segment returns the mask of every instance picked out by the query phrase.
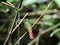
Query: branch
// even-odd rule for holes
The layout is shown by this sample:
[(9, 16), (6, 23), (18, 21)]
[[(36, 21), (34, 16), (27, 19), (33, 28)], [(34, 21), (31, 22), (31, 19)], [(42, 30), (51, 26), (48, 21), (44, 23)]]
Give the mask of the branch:
[[(44, 11), (37, 10), (36, 11), (30, 12), (28, 16), (36, 16), (34, 15), (40, 16), (40, 14)], [(48, 10), (45, 12), (50, 14), (51, 13), (57, 13), (59, 11), (57, 9), (53, 9), (52, 10)], [(24, 14), (23, 12), (21, 16), (24, 16), (25, 12)]]
[(28, 14), (27, 12), (25, 15), (21, 20), (17, 26), (16, 24), (16, 27), (12, 30), (11, 34), (15, 33), (14, 32), (19, 26), (23, 21)]
[(12, 30), (13, 26), (15, 22), (16, 17), (15, 19), (14, 17), (14, 20), (12, 24), (11, 28), (5, 41), (3, 45), (7, 45), (6, 44), (11, 34), (15, 33), (14, 32), (22, 22), (28, 14), (27, 12), (26, 14), (21, 20), (17, 26)]
[(53, 2), (53, 0), (48, 4), (48, 6), (47, 7), (38, 18), (37, 18), (32, 26), (33, 27), (40, 19), (45, 13)]
[(24, 37), (27, 32), (25, 34), (24, 32), (24, 36), (23, 34), (19, 39), (14, 45), (18, 45), (16, 44)]
[[(13, 34), (13, 33), (22, 22), (28, 14), (27, 12), (26, 14), (19, 23), (12, 31), (12, 29), (16, 19), (16, 17), (14, 18), (11, 29), (9, 32), (7, 37), (3, 45), (7, 45), (6, 44), (11, 34)], [(16, 9), (16, 7), (11, 3), (7, 1), (7, 3), (3, 2), (2, 3), (6, 5), (10, 6)], [(20, 1), (17, 7), (18, 7), (19, 10), (19, 7), (21, 7), (22, 0), (21, 0), (21, 4)], [(17, 11), (16, 15), (17, 17), (18, 10)]]
[(57, 28), (59, 29), (54, 31), (50, 34), (50, 38), (51, 37), (55, 34), (60, 31), (60, 28)]
[(52, 30), (53, 29), (58, 28), (56, 27), (60, 26), (60, 23), (59, 23), (55, 25), (45, 30), (44, 30), (42, 34), (44, 34)]
[(7, 1), (7, 4), (6, 2), (2, 2), (2, 4), (4, 4), (13, 8), (15, 8), (15, 6), (11, 3)]
[(11, 32), (13, 28), (13, 26), (15, 22), (17, 15), (15, 15), (15, 16), (12, 23), (11, 29), (10, 29), (7, 37), (3, 45), (7, 45), (6, 44), (10, 36)]

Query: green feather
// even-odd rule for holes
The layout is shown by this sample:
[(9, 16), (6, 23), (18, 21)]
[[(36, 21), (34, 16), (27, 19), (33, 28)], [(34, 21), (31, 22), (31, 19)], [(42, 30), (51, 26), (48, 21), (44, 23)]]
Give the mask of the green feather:
[(27, 18), (24, 23), (26, 29), (30, 29), (31, 28), (31, 24), (29, 20)]

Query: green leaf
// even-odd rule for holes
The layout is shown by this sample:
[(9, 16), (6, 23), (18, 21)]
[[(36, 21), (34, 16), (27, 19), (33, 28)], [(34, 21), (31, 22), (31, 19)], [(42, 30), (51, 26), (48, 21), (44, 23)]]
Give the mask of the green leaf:
[[(60, 39), (60, 31), (55, 34), (58, 39)], [(60, 28), (59, 28), (55, 30), (60, 30)]]
[(33, 0), (24, 0), (22, 5), (25, 6), (30, 5), (36, 2)]
[(39, 1), (35, 0), (24, 0), (22, 5), (25, 6), (31, 5), (35, 3), (39, 3), (44, 1), (42, 0), (37, 0)]
[(60, 8), (60, 0), (54, 0), (58, 7)]
[(6, 0), (9, 2), (15, 2), (20, 0)]
[(49, 15), (45, 15), (43, 18), (44, 25), (45, 24), (51, 26), (54, 24), (54, 19)]
[(14, 0), (6, 0), (9, 2), (14, 2)]
[(0, 3), (0, 9), (6, 9), (7, 7), (7, 6)]
[(59, 45), (60, 45), (60, 41), (56, 44)]

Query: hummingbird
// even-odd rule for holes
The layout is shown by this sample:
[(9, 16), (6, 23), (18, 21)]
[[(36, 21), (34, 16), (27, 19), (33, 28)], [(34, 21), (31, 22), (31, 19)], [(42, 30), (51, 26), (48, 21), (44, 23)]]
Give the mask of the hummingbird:
[(33, 39), (34, 38), (32, 30), (32, 27), (30, 22), (27, 18), (24, 22), (25, 28), (26, 28), (30, 39)]

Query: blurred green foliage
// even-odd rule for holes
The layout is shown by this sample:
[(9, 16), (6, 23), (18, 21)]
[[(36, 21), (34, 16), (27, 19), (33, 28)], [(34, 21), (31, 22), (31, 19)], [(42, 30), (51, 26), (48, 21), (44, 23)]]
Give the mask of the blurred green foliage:
[(60, 45), (60, 43), (59, 41), (57, 45)]
[(60, 0), (54, 0), (58, 7), (60, 8)]
[[(54, 0), (53, 4), (49, 7), (49, 9), (48, 9), (47, 12), (48, 10), (53, 10), (53, 9), (56, 9), (58, 12), (57, 13), (47, 13), (47, 14), (44, 14), (44, 16), (42, 16), (42, 18), (39, 20), (39, 23), (42, 22), (42, 24), (38, 24), (38, 23), (33, 27), (33, 31), (35, 36), (37, 36), (38, 33), (38, 31), (41, 28), (44, 30), (50, 27), (53, 27), (53, 25), (54, 25), (60, 22), (60, 9), (59, 8), (60, 8), (60, 1), (59, 0)], [(7, 34), (8, 34), (9, 30), (10, 30), (11, 24), (12, 24), (13, 20), (16, 13), (15, 12), (16, 12), (15, 9), (9, 6), (4, 5), (4, 4), (0, 3), (0, 33), (1, 35), (0, 35), (0, 43), (2, 41), (4, 42), (5, 39)], [(38, 0), (37, 2), (36, 0), (34, 1), (34, 0), (24, 0), (22, 4), (22, 8), (20, 12), (21, 15), (21, 19), (23, 16), (22, 16), (24, 13), (29, 12), (33, 15), (30, 15), (26, 17), (26, 19), (30, 19), (30, 20), (36, 19), (36, 17), (39, 17), (39, 14), (36, 14), (34, 15), (34, 13), (32, 13), (32, 12), (36, 11), (35, 13), (39, 10), (39, 11), (43, 11), (46, 8), (48, 3), (50, 3), (51, 0), (48, 1), (48, 2), (43, 2), (43, 0)], [(60, 45), (59, 39), (60, 40), (60, 32), (58, 32), (52, 37), (52, 39), (51, 39), (53, 43), (55, 43), (53, 42), (54, 39), (53, 38), (58, 38), (56, 40), (58, 40), (58, 44), (57, 45)], [(24, 38), (22, 39), (22, 41), (21, 41), (21, 45), (23, 44), (24, 41), (24, 44), (26, 45), (28, 42), (32, 41), (28, 38), (28, 35), (25, 36)], [(12, 41), (14, 45), (15, 41), (17, 40), (17, 31), (14, 32), (14, 34), (11, 36), (12, 37)], [(21, 27), (21, 34), (20, 34), (20, 37), (26, 30), (25, 27), (24, 27), (23, 22), (20, 27)], [(19, 0), (7, 0), (8, 2), (11, 2), (11, 3), (16, 6), (16, 3), (18, 3)], [(45, 39), (48, 38), (46, 36), (41, 40), (43, 44), (43, 42), (46, 42), (47, 43), (46, 40), (48, 40), (48, 43), (50, 43), (49, 39)], [(60, 30), (60, 26), (56, 28), (54, 28), (54, 30), (51, 31)], [(48, 36), (49, 33), (47, 33), (47, 36)], [(7, 9), (9, 10), (6, 12)], [(33, 23), (34, 21), (32, 21)], [(15, 27), (15, 24), (14, 27)], [(15, 3), (15, 2), (17, 2)], [(21, 12), (23, 12), (21, 13)], [(6, 13), (5, 13), (6, 12)], [(40, 12), (39, 13), (40, 13)], [(56, 15), (55, 14), (56, 14)], [(50, 32), (51, 33), (51, 32)], [(54, 36), (55, 36), (55, 37)], [(43, 41), (42, 40), (43, 40)], [(57, 43), (57, 42), (56, 43)]]

